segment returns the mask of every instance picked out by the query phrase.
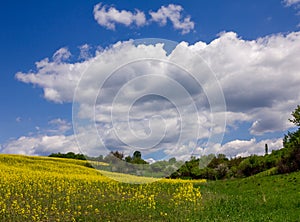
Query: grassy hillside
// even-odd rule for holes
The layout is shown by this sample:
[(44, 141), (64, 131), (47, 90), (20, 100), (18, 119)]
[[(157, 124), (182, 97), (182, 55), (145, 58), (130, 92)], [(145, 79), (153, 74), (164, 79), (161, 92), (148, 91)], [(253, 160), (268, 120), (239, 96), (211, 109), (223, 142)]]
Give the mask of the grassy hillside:
[(204, 205), (203, 217), (210, 221), (277, 221), (300, 221), (300, 171), (286, 175), (280, 175), (266, 176), (262, 174), (243, 179), (238, 179), (219, 181), (213, 181), (200, 186)]
[[(0, 155), (0, 221), (300, 221), (300, 191), (299, 186), (300, 176), (299, 172), (287, 175), (267, 176), (263, 174), (243, 179), (206, 182), (201, 181), (163, 180), (146, 184), (130, 184), (117, 182), (102, 176), (100, 172), (88, 167), (85, 161), (44, 157), (33, 157), (13, 155)], [(115, 177), (124, 175), (115, 175)]]

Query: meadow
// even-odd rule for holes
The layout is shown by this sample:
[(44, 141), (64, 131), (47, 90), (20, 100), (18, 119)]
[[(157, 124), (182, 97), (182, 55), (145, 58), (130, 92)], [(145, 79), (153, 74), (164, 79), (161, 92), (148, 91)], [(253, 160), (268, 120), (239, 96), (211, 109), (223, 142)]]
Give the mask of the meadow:
[(163, 180), (151, 183), (141, 184), (120, 183), (101, 175), (99, 171), (86, 167), (86, 161), (42, 157), (32, 157), (12, 155), (0, 155), (0, 221), (158, 221), (175, 220), (178, 218), (186, 218), (186, 214), (191, 218), (196, 217), (196, 214), (201, 207), (201, 198), (200, 187), (194, 184), (206, 182), (202, 180), (190, 182), (179, 180)]
[(99, 171), (86, 167), (86, 161), (43, 157), (35, 157), (12, 155), (0, 155), (0, 221), (300, 221), (300, 191), (299, 186), (300, 176), (299, 172), (284, 175), (268, 176), (262, 174), (248, 178), (218, 181), (192, 180), (194, 181), (164, 179), (150, 183), (141, 184), (121, 183), (105, 177)]

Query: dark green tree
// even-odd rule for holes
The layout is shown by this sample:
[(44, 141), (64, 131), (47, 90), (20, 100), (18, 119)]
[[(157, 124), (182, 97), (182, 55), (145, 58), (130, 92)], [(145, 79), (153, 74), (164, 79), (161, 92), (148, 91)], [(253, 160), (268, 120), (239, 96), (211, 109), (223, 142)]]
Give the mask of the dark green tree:
[(130, 163), (132, 161), (132, 157), (130, 156), (126, 156), (125, 159), (126, 162)]
[(135, 151), (133, 154), (133, 159), (141, 159), (142, 156), (140, 151)]
[(134, 152), (132, 157), (130, 156), (125, 157), (125, 161), (129, 163), (136, 164), (148, 164), (148, 162), (146, 162), (146, 161), (142, 159), (142, 155), (140, 151), (136, 151)]
[[(286, 150), (285, 154), (282, 157), (278, 164), (278, 172), (281, 173), (287, 173), (296, 171), (300, 169), (300, 128), (298, 128), (298, 130), (294, 132), (288, 132), (288, 134), (284, 136), (283, 143), (284, 147)], [(300, 106), (298, 105), (296, 109), (292, 112), (292, 115), (293, 119), (288, 119), (297, 126), (300, 127)]]
[(291, 114), (293, 118), (288, 120), (293, 123), (297, 126), (300, 127), (300, 105), (298, 105), (296, 109), (291, 113), (293, 114)]
[[(289, 148), (292, 149), (300, 146), (300, 128), (297, 128), (299, 129), (295, 132), (288, 132), (287, 136), (286, 134), (283, 140), (283, 144), (285, 148)], [(300, 127), (300, 106), (298, 105), (297, 107), (292, 113), (293, 118), (291, 119), (288, 120), (293, 123), (297, 126)]]
[(170, 163), (168, 164), (175, 164), (176, 162), (176, 158), (174, 157), (172, 158), (170, 158), (168, 162)]

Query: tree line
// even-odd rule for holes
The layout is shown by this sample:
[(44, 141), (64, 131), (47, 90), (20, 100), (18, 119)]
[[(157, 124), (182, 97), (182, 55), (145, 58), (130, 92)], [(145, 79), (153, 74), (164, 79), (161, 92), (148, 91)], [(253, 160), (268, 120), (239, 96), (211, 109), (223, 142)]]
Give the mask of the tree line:
[(269, 155), (267, 143), (265, 147), (265, 156), (252, 155), (248, 157), (242, 157), (228, 158), (223, 154), (203, 156), (199, 158), (193, 156), (187, 161), (177, 161), (174, 157), (168, 160), (157, 161), (151, 164), (142, 159), (142, 155), (140, 151), (135, 151), (132, 156), (125, 156), (121, 151), (111, 151), (108, 155), (104, 157), (101, 155), (98, 157), (87, 157), (82, 154), (77, 154), (70, 152), (66, 154), (56, 153), (49, 155), (51, 157), (68, 158), (84, 160), (86, 159), (96, 161), (108, 163), (108, 165), (99, 167), (101, 169), (124, 173), (129, 173), (147, 176), (160, 177), (164, 176), (172, 178), (197, 179), (202, 179), (216, 180), (230, 178), (248, 177), (265, 171), (268, 174), (278, 174), (294, 172), (300, 170), (300, 105), (292, 112), (292, 119), (288, 119), (299, 128), (294, 132), (288, 132), (283, 139), (283, 148), (278, 150), (273, 150)]
[[(184, 178), (193, 179), (204, 178), (212, 180), (239, 177), (248, 177), (265, 171), (268, 174), (281, 174), (294, 172), (300, 170), (300, 106), (298, 105), (296, 109), (292, 113), (292, 119), (288, 119), (299, 128), (294, 132), (288, 132), (283, 139), (283, 148), (278, 150), (273, 150), (271, 154), (268, 154), (268, 145), (265, 146), (265, 155), (263, 156), (252, 155), (248, 157), (238, 157), (229, 159), (223, 154), (209, 156), (205, 156), (200, 158), (191, 157), (190, 161), (187, 161), (175, 172), (171, 174), (170, 178)], [(207, 166), (199, 167), (203, 161), (205, 164), (205, 159), (211, 160)]]

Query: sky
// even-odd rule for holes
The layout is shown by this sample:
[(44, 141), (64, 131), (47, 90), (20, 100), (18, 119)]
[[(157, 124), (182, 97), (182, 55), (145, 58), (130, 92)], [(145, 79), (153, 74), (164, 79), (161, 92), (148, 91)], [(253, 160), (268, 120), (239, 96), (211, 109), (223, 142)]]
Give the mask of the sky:
[(118, 150), (130, 155), (135, 150), (141, 150), (145, 158), (158, 160), (171, 157), (188, 158), (192, 155), (202, 155), (210, 153), (223, 153), (231, 157), (265, 153), (264, 144), (268, 144), (270, 150), (281, 148), (284, 134), (295, 129), (288, 119), (291, 113), (300, 102), (300, 0), (256, 0), (150, 1), (41, 1), (0, 1), (0, 93), (1, 97), (0, 122), (0, 152), (31, 155), (48, 155), (54, 152), (78, 152), (88, 155), (106, 154), (112, 150)]

